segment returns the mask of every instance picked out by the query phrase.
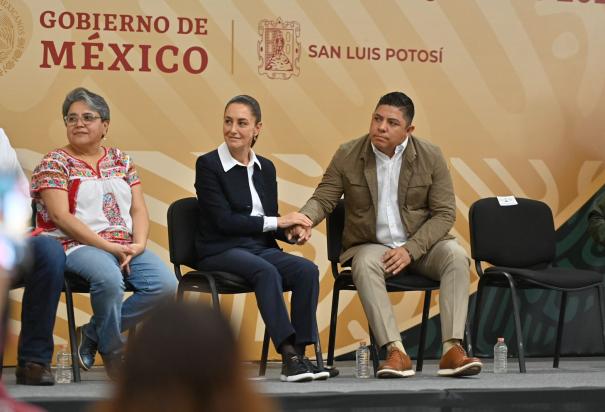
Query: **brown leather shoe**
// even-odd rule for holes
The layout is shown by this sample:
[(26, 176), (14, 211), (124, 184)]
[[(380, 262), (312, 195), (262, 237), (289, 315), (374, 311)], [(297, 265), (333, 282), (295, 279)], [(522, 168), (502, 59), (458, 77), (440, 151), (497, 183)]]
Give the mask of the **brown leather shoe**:
[(468, 357), (465, 350), (463, 349), (461, 345), (455, 345), (445, 354), (442, 357), (440, 361), (438, 375), (441, 376), (455, 377), (476, 375), (480, 373), (482, 368), (482, 364), (480, 360), (474, 357)]
[(377, 378), (400, 378), (413, 376), (415, 372), (412, 367), (412, 363), (410, 357), (399, 350), (395, 348), (389, 348), (387, 355), (387, 359), (380, 365), (377, 374)]
[(17, 366), (16, 371), (16, 383), (22, 385), (51, 386), (55, 384), (55, 381), (49, 366), (40, 364), (33, 362), (27, 362), (22, 366)]

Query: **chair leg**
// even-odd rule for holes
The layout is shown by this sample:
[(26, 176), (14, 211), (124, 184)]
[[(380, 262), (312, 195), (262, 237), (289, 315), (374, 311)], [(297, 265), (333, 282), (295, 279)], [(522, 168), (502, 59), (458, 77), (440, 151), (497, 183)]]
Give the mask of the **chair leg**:
[(480, 311), (484, 289), (484, 278), (480, 276), (479, 280), (475, 300), (474, 298), (473, 317), (470, 327), (471, 332), (471, 336), (468, 344), (469, 350), (468, 352), (470, 357), (474, 356), (474, 350), (477, 343), (477, 338), (480, 320)]
[(176, 298), (177, 302), (182, 301), (184, 300), (184, 296), (185, 288), (183, 282), (180, 281), (177, 287), (177, 291)]
[(427, 325), (428, 318), (432, 292), (430, 290), (426, 290), (424, 294), (424, 300), (422, 317), (418, 350), (417, 360), (416, 371), (421, 372), (423, 367), (423, 362), (425, 342), (426, 341)]
[(507, 274), (505, 274), (508, 280), (510, 286), (514, 317), (516, 338), (517, 338), (518, 353), (520, 373), (525, 373), (526, 369), (524, 353), (523, 337), (523, 333), (520, 320), (519, 303), (514, 280)]
[(374, 376), (375, 378), (377, 373), (379, 365), (379, 354), (378, 350), (373, 333), (371, 329), (368, 324), (368, 328), (370, 337), (370, 350), (372, 359)]
[(265, 326), (265, 329), (262, 348), (260, 365), (259, 368), (259, 376), (265, 376), (266, 372), (267, 362), (268, 358), (269, 340), (269, 335), (268, 331)]
[(472, 310), (475, 306), (476, 294), (469, 297), (469, 304), (468, 306), (466, 322), (465, 321), (464, 337), (461, 343), (462, 346), (466, 349), (467, 353), (472, 355), (473, 349), (471, 343), (470, 328), (472, 316)]
[(212, 296), (213, 307), (219, 312), (220, 312), (220, 304), (219, 295), (216, 287), (216, 283), (213, 277), (209, 276), (208, 279), (211, 290)]
[(567, 291), (562, 291), (561, 298), (559, 316), (558, 323), (556, 340), (555, 345), (555, 350), (553, 362), (553, 368), (558, 368), (559, 364), (561, 345), (562, 338), (564, 326), (564, 322), (566, 306), (567, 298)]
[(602, 335), (604, 347), (605, 350), (605, 305), (604, 301), (605, 297), (605, 288), (603, 284), (600, 284), (597, 288), (597, 292), (598, 292), (597, 296), (599, 301), (600, 312), (601, 318)]
[(78, 360), (77, 347), (76, 330), (74, 309), (72, 292), (67, 280), (64, 283), (64, 290), (66, 301), (66, 306), (68, 321), (68, 326), (70, 345), (72, 361), (72, 369), (74, 380), (74, 382), (81, 382), (80, 369)]
[(329, 334), (327, 361), (327, 366), (333, 366), (334, 360), (335, 341), (337, 321), (340, 288), (339, 287), (338, 281), (335, 281), (333, 288), (332, 301)]
[(314, 344), (315, 355), (316, 357), (316, 362), (319, 369), (323, 371), (324, 369), (324, 365), (322, 351), (320, 337), (319, 330), (316, 321), (316, 332), (317, 340)]

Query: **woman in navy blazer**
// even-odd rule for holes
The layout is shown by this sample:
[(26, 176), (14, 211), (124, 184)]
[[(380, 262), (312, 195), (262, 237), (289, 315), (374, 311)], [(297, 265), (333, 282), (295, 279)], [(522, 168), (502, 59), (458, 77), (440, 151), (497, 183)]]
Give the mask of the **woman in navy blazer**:
[[(326, 379), (330, 374), (326, 371), (321, 371), (304, 356), (305, 347), (317, 341), (316, 324), (316, 311), (319, 289), (319, 275), (317, 266), (309, 260), (283, 252), (277, 245), (275, 239), (288, 240), (283, 230), (294, 225), (302, 225), (310, 228), (312, 223), (307, 217), (297, 212), (280, 217), (278, 212), (277, 184), (275, 167), (271, 161), (258, 155), (252, 150), (262, 127), (260, 106), (253, 97), (241, 95), (231, 99), (225, 107), (223, 125), (224, 142), (218, 149), (197, 158), (195, 187), (200, 208), (200, 232), (196, 240), (196, 248), (201, 259), (196, 266), (201, 270), (217, 270), (229, 272), (242, 276), (253, 285), (260, 312), (270, 336), (277, 350), (282, 356), (281, 380), (295, 382), (316, 379)], [(283, 297), (284, 286), (292, 290), (290, 321)]]

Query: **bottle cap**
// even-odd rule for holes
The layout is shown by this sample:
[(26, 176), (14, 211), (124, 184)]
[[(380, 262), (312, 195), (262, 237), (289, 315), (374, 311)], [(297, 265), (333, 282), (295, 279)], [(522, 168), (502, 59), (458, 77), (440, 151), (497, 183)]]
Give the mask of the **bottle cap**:
[(500, 337), (496, 340), (499, 342), (504, 342), (504, 338), (502, 337)]

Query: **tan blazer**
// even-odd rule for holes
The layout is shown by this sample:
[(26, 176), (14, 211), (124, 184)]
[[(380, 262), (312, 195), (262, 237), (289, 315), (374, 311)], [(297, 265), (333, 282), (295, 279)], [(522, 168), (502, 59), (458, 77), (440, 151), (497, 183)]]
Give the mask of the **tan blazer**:
[[(414, 260), (418, 260), (437, 242), (445, 238), (454, 238), (448, 234), (455, 221), (455, 201), (452, 182), (446, 161), (438, 147), (425, 140), (411, 136), (403, 156), (398, 188), (398, 199), (400, 215), (408, 237), (405, 247)], [(300, 211), (309, 217), (316, 224), (325, 218), (333, 209), (343, 194), (345, 201), (345, 226), (343, 236), (343, 251), (340, 258), (342, 263), (353, 257), (354, 251), (348, 251), (352, 246), (368, 243), (378, 243), (376, 237), (376, 215), (378, 196), (376, 163), (369, 136), (367, 135), (341, 145), (333, 157), (320, 183), (312, 196)]]

